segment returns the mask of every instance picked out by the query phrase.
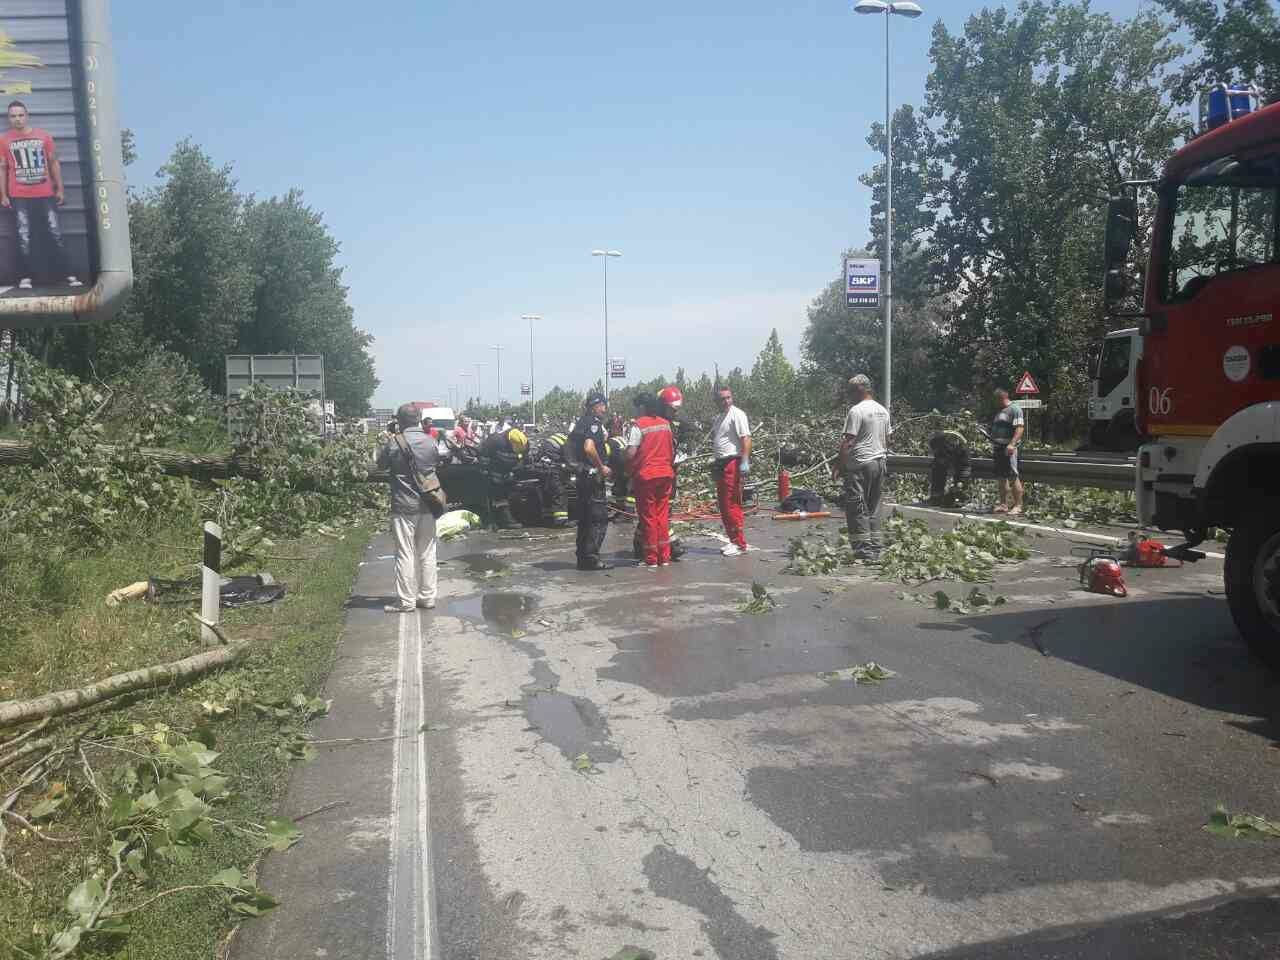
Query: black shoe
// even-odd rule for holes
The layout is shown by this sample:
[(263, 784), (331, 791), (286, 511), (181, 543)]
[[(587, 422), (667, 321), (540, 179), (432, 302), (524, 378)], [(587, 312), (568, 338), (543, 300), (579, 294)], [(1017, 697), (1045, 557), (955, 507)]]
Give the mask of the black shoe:
[(588, 572), (601, 571), (611, 569), (611, 565), (597, 559), (592, 561), (580, 562), (577, 565), (577, 570), (584, 572)]

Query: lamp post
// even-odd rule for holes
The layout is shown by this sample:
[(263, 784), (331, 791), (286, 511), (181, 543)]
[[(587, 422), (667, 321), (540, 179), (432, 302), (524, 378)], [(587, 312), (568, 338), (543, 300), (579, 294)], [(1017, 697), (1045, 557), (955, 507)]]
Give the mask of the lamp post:
[(859, 0), (854, 7), (855, 12), (861, 14), (883, 14), (885, 18), (885, 54), (886, 154), (885, 239), (884, 244), (885, 258), (884, 307), (885, 324), (884, 339), (885, 345), (883, 398), (885, 407), (891, 409), (892, 373), (892, 222), (893, 199), (892, 188), (892, 114), (890, 104), (890, 45), (889, 16), (898, 15), (913, 19), (922, 15), (923, 11), (919, 4), (905, 0), (895, 0), (889, 3), (882, 0)]
[(492, 349), (494, 349), (496, 354), (496, 380), (497, 408), (500, 417), (501, 415), (501, 351), (505, 348), (501, 345), (493, 345)]
[(534, 382), (534, 321), (543, 319), (541, 315), (533, 314), (526, 314), (521, 317), (529, 322), (530, 342), (529, 362), (530, 368), (530, 378), (529, 382), (531, 402), (531, 420), (536, 431), (536, 394)]
[(474, 364), (476, 372), (475, 374), (476, 382), (476, 396), (477, 406), (481, 403), (482, 388), (481, 369), (485, 364), (481, 362), (477, 362)]
[(603, 387), (602, 391), (607, 401), (609, 394), (609, 378), (610, 374), (609, 363), (608, 332), (608, 304), (607, 265), (610, 258), (622, 257), (621, 251), (606, 249), (593, 249), (592, 256), (602, 258), (603, 267), (604, 297), (604, 378), (602, 382)]

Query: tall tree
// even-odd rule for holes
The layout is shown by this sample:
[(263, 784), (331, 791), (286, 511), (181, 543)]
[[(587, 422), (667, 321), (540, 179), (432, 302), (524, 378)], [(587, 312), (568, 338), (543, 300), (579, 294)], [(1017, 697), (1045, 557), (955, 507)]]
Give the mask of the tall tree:
[(243, 221), (248, 260), (254, 275), (252, 304), (239, 329), (237, 351), (247, 353), (319, 353), (325, 356), (326, 395), (344, 416), (362, 415), (378, 382), (367, 348), (374, 338), (353, 326), (354, 313), (348, 302), (341, 269), (334, 263), (340, 247), (325, 226), (321, 214), (303, 202), (301, 191), (291, 190), (284, 197), (246, 204)]
[(1200, 92), (1212, 84), (1242, 82), (1259, 85), (1268, 101), (1280, 97), (1280, 15), (1273, 0), (1156, 0), (1190, 35), (1196, 44), (1195, 55), (1170, 78), (1169, 89), (1176, 102), (1191, 104)]
[(1051, 396), (1061, 386), (1064, 404), (1082, 405), (1087, 343), (1102, 331), (1098, 295), (1103, 201), (1123, 180), (1152, 177), (1186, 126), (1162, 93), (1162, 80), (1182, 51), (1170, 38), (1171, 28), (1149, 11), (1122, 22), (1092, 12), (1083, 0), (1024, 0), (1015, 11), (986, 9), (968, 19), (963, 35), (953, 36), (940, 21), (934, 28), (926, 114), (935, 129), (935, 155), (946, 171), (930, 201), (939, 214), (932, 239), (940, 286), (950, 294), (944, 370), (952, 387), (962, 391), (1013, 377), (1025, 366), (1035, 371)]
[(202, 149), (187, 139), (177, 145), (168, 163), (160, 171), (166, 182), (146, 199), (148, 206), (138, 245), (145, 243), (146, 275), (140, 272), (133, 296), (144, 337), (187, 358), (210, 385), (217, 384), (223, 375), (224, 355), (236, 347), (240, 328), (251, 309), (254, 279), (248, 258), (242, 219), (243, 204), (229, 166), (217, 167)]

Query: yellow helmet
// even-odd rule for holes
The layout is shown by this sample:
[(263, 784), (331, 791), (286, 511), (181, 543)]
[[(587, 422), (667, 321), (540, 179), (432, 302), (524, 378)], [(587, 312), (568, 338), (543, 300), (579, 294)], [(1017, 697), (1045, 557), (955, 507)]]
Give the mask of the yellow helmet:
[(528, 446), (528, 438), (521, 430), (513, 428), (508, 433), (508, 439), (513, 450), (517, 454), (522, 456), (525, 452)]

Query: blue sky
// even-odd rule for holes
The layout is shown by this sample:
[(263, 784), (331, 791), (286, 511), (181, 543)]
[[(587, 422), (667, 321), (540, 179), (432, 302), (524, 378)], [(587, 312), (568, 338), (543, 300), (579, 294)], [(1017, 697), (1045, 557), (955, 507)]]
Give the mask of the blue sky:
[[(358, 325), (377, 337), (378, 407), (413, 399), (446, 399), (451, 385), (475, 396), (475, 362), (482, 362), (480, 394), (490, 400), (496, 394), (495, 344), (502, 344), (502, 396), (511, 401), (529, 376), (529, 330), (521, 314), (542, 314), (536, 333), (535, 386), (586, 387), (604, 367), (601, 268), (589, 251), (606, 245), (624, 252), (609, 271), (610, 353), (625, 357), (633, 378), (750, 365), (775, 326), (790, 357), (798, 359), (806, 305), (838, 273), (841, 250), (867, 240), (869, 193), (856, 179), (876, 161), (864, 138), (884, 110), (884, 23), (838, 0), (612, 4), (375, 0), (361, 4), (314, 0), (229, 0), (207, 5), (161, 0), (116, 0), (113, 13), (124, 123), (136, 133), (140, 159), (129, 171), (134, 186), (147, 186), (177, 140), (189, 135), (221, 163), (232, 163), (242, 191), (268, 196), (299, 186), (338, 239)], [(940, 17), (955, 31), (982, 4), (965, 0), (923, 0), (924, 18), (892, 18), (894, 104), (923, 99), (931, 26)], [(1094, 8), (1131, 15), (1144, 0), (1111, 0)]]

